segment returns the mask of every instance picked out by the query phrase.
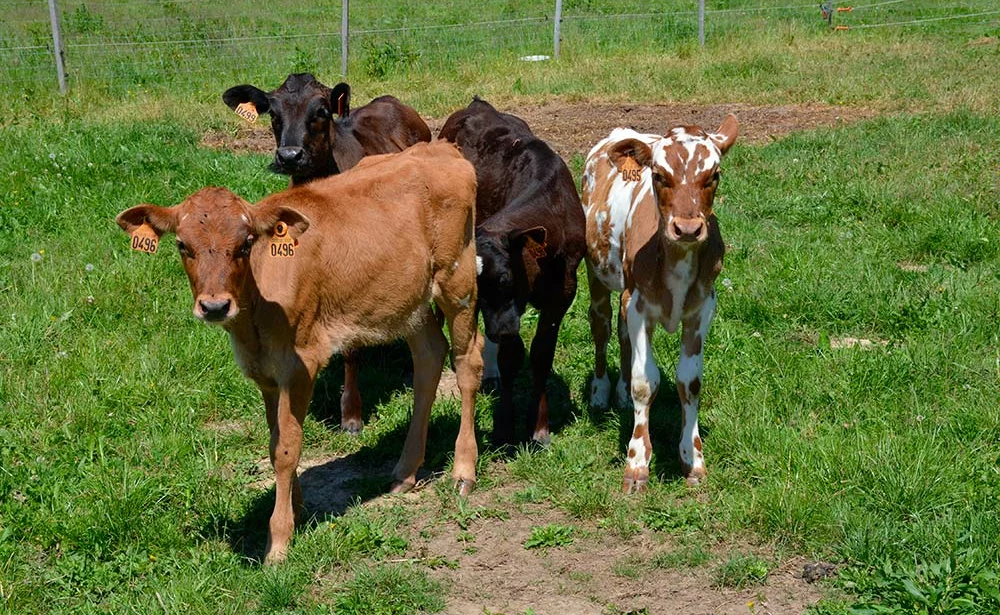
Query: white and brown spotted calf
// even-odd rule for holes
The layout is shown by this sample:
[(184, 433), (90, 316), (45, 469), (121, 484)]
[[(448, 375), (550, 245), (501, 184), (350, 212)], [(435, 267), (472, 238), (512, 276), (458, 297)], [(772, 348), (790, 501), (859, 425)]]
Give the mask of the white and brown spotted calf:
[(587, 265), (591, 298), (589, 314), (595, 346), (595, 367), (590, 399), (593, 407), (607, 407), (611, 388), (607, 372), (607, 345), (611, 331), (611, 291), (622, 291), (618, 331), (621, 349), (621, 375), (617, 387), (618, 404), (626, 406), (630, 395), (634, 408), (634, 430), (629, 445), (623, 484), (624, 492), (643, 491), (648, 481), (651, 450), (648, 414), (661, 380), (650, 342), (657, 323), (674, 333), (682, 325), (682, 345), (676, 372), (676, 384), (683, 410), (680, 456), (689, 483), (695, 484), (706, 476), (697, 416), (703, 366), (703, 346), (716, 306), (714, 282), (722, 267), (724, 245), (713, 209), (721, 159), (737, 138), (738, 121), (730, 114), (714, 134), (697, 127), (675, 127), (664, 136), (639, 133), (629, 129), (616, 129), (589, 152), (582, 181), (582, 196), (587, 222)]

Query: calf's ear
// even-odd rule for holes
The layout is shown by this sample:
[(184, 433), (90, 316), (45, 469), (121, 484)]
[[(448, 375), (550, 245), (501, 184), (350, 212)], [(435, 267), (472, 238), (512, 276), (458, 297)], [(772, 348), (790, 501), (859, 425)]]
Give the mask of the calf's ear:
[(297, 238), (309, 228), (310, 220), (293, 208), (285, 206), (264, 206), (253, 213), (253, 231), (258, 237), (273, 236), (278, 223), (282, 222), (287, 226), (289, 235), (293, 238)]
[(545, 227), (537, 226), (517, 231), (512, 235), (513, 243), (520, 244), (522, 251), (536, 260), (546, 257), (546, 239), (547, 233)]
[(737, 137), (739, 129), (739, 124), (734, 114), (729, 114), (723, 121), (720, 127), (716, 133), (710, 135), (710, 137), (720, 149), (720, 153), (725, 154), (728, 149), (733, 145)]
[(225, 91), (222, 96), (223, 101), (226, 105), (235, 110), (238, 105), (245, 102), (252, 102), (258, 114), (263, 114), (269, 111), (270, 105), (268, 94), (252, 85), (245, 84), (232, 87)]
[(346, 82), (341, 82), (334, 86), (330, 95), (330, 101), (333, 109), (335, 109), (338, 116), (342, 118), (346, 118), (350, 111), (350, 87)]
[(147, 204), (142, 204), (123, 211), (116, 218), (116, 223), (126, 232), (131, 234), (138, 228), (144, 224), (149, 224), (159, 237), (167, 233), (175, 232), (178, 222), (176, 207), (164, 207)]
[(608, 152), (609, 158), (616, 168), (620, 169), (628, 158), (632, 158), (641, 165), (647, 167), (652, 167), (652, 152), (650, 147), (644, 143), (636, 139), (625, 139), (614, 144)]

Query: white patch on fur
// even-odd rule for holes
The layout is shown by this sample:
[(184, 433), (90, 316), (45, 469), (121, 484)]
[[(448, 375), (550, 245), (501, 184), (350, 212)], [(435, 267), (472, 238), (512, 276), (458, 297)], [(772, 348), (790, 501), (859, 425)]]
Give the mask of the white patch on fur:
[(604, 408), (608, 407), (611, 387), (609, 376), (605, 373), (601, 378), (594, 377), (591, 381), (590, 394), (590, 406), (597, 408)]
[(483, 379), (500, 379), (500, 374), (498, 364), (498, 345), (484, 336), (485, 339), (482, 354), (484, 363), (483, 374)]
[(477, 255), (476, 258), (476, 267), (477, 275), (481, 275), (483, 270), (483, 264), (482, 257)]

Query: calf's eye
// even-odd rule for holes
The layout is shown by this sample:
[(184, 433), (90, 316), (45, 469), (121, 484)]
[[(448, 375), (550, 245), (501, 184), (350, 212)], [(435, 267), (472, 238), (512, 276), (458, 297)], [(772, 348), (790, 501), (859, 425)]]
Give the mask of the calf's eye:
[(244, 258), (248, 257), (252, 248), (254, 237), (253, 235), (248, 235), (246, 239), (239, 249), (236, 252), (236, 256), (240, 258)]

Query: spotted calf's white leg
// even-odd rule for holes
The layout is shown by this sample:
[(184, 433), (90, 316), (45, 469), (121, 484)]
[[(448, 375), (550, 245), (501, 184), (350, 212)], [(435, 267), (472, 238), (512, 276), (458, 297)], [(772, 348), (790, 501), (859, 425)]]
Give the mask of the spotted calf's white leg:
[(631, 395), (634, 408), (634, 429), (629, 444), (623, 482), (624, 493), (641, 492), (646, 488), (649, 478), (649, 464), (652, 452), (652, 447), (649, 432), (649, 410), (657, 393), (660, 380), (659, 370), (652, 352), (652, 334), (656, 323), (638, 311), (636, 306), (640, 304), (638, 293), (633, 293), (626, 310), (626, 323), (632, 350), (631, 377)]
[(704, 361), (704, 342), (713, 318), (717, 302), (714, 290), (712, 290), (698, 311), (690, 317), (683, 320), (681, 351), (676, 371), (676, 385), (682, 408), (682, 433), (679, 447), (681, 462), (689, 484), (694, 485), (705, 479), (707, 475), (698, 424), (699, 395), (701, 390)]

